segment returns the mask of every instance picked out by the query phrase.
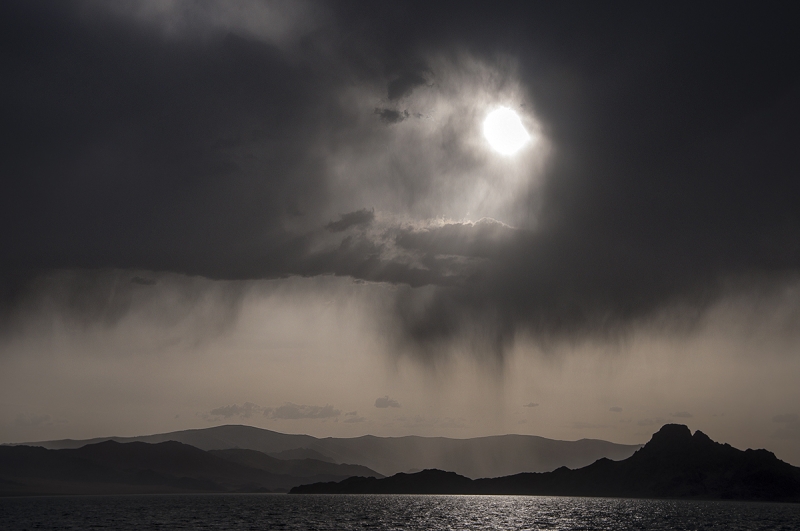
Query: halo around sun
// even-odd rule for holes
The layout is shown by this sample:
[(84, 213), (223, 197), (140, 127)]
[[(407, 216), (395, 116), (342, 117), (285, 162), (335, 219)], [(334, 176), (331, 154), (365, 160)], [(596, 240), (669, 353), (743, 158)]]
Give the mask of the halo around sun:
[(483, 123), (483, 133), (492, 148), (499, 153), (503, 155), (512, 155), (516, 153), (530, 141), (531, 137), (525, 128), (516, 112), (507, 107), (500, 107), (489, 113)]

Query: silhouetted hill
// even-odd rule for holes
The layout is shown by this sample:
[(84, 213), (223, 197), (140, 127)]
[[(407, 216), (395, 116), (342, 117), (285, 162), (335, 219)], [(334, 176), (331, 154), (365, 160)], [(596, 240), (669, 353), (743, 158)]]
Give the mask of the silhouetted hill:
[(359, 477), (340, 482), (305, 485), (292, 489), (291, 493), (395, 493), (512, 494), (656, 498), (721, 499), (800, 502), (800, 469), (779, 460), (767, 450), (738, 450), (726, 444), (716, 443), (698, 430), (693, 436), (687, 426), (666, 424), (644, 447), (629, 458), (618, 462), (603, 458), (584, 468), (573, 470), (563, 467), (548, 473), (528, 473), (496, 478), (474, 480), (436, 470), (428, 470), (415, 474), (400, 474), (382, 479)]
[(18, 446), (0, 446), (0, 495), (38, 494), (96, 494), (119, 493), (192, 492), (255, 492), (286, 491), (292, 487), (308, 481), (338, 481), (354, 474), (378, 475), (365, 467), (333, 464), (309, 459), (296, 461), (278, 460), (251, 450), (227, 450), (220, 453), (208, 452), (174, 441), (152, 444), (139, 442), (125, 443), (107, 441), (74, 449), (48, 450), (40, 447)]
[(268, 430), (242, 425), (228, 425), (201, 429), (185, 430), (159, 434), (131, 437), (108, 437), (85, 440), (73, 440), (69, 439), (28, 443), (24, 444), (32, 446), (40, 446), (50, 449), (59, 449), (76, 448), (109, 440), (120, 442), (138, 442), (157, 443), (171, 441), (177, 441), (205, 450), (216, 450), (236, 448), (250, 449), (268, 453), (273, 453), (302, 448), (310, 448), (319, 439), (306, 435), (285, 434)]
[(339, 482), (329, 482), (304, 485), (296, 487), (290, 490), (290, 494), (458, 494), (477, 494), (476, 482), (481, 480), (472, 480), (458, 474), (434, 469), (428, 469), (414, 474), (400, 473), (382, 479), (370, 477), (352, 477)]
[(296, 477), (329, 476), (341, 478), (356, 476), (367, 476), (384, 477), (370, 469), (360, 465), (339, 464), (311, 459), (278, 459), (258, 451), (242, 449), (229, 449), (227, 450), (213, 450), (208, 452), (229, 461), (276, 474), (282, 474)]
[(89, 443), (110, 440), (121, 442), (139, 441), (153, 443), (174, 440), (205, 450), (218, 450), (236, 448), (254, 450), (275, 456), (294, 455), (313, 457), (313, 452), (337, 462), (361, 465), (387, 476), (395, 473), (434, 468), (451, 471), (471, 478), (504, 476), (521, 472), (547, 472), (562, 466), (577, 468), (588, 465), (603, 457), (618, 460), (631, 456), (641, 445), (622, 445), (600, 440), (558, 441), (535, 436), (509, 435), (462, 439), (411, 436), (397, 437), (316, 438), (306, 435), (289, 435), (253, 427), (233, 425), (130, 438), (113, 438), (84, 441), (68, 440), (28, 443), (49, 448), (76, 448)]
[(284, 460), (309, 459), (314, 459), (319, 461), (323, 461), (331, 463), (336, 463), (332, 458), (317, 451), (307, 448), (295, 448), (297, 449), (286, 450), (279, 452), (272, 452), (268, 454), (272, 457)]

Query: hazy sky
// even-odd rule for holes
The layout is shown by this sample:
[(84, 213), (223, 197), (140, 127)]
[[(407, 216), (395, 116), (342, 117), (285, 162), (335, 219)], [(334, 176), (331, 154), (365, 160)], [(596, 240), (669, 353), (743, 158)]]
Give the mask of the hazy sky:
[[(0, 100), (4, 138), (0, 160), (0, 442), (137, 434), (238, 423), (319, 436), (533, 434), (562, 439), (598, 438), (627, 443), (643, 442), (665, 422), (681, 422), (737, 447), (763, 447), (800, 466), (800, 39), (788, 3), (494, 2), (369, 2), (147, 0), (38, 2), (11, 0), (0, 4)], [(481, 129), (488, 113), (502, 107), (514, 110), (531, 139), (513, 156), (494, 151)]]

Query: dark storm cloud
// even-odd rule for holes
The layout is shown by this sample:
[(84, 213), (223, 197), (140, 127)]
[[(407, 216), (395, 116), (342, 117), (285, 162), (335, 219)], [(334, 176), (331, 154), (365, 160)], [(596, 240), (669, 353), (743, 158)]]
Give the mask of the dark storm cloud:
[(388, 124), (394, 124), (399, 123), (408, 118), (409, 114), (407, 110), (401, 111), (385, 108), (376, 108), (374, 112), (382, 121)]
[(15, 2), (4, 4), (4, 49), (12, 52), (4, 66), (5, 149), (14, 157), (4, 157), (2, 174), (13, 176), (3, 200), (4, 269), (136, 267), (218, 277), (254, 277), (286, 272), (285, 264), (303, 243), (279, 230), (279, 221), (295, 212), (310, 209), (317, 201), (315, 190), (320, 189), (318, 163), (307, 151), (315, 114), (324, 113), (314, 80), (301, 73), (271, 44), (225, 32), (203, 40), (162, 38), (141, 24), (108, 15), (81, 3), (46, 4)]
[[(691, 318), (731, 287), (773, 287), (800, 274), (800, 159), (795, 155), (800, 136), (800, 44), (789, 5), (603, 4), (518, 3), (487, 6), (460, 3), (333, 3), (324, 24), (291, 26), (292, 42), (256, 31), (248, 18), (192, 17), (189, 3), (184, 20), (208, 21), (204, 31), (155, 32), (150, 21), (87, 2), (6, 2), (0, 8), (4, 155), (0, 162), (5, 188), (0, 197), (3, 312), (48, 269), (137, 270), (237, 279), (332, 274), (409, 286), (397, 290), (394, 335), (401, 346), (428, 353), (461, 336), (500, 355), (521, 332), (546, 340), (618, 332), (678, 303)], [(331, 146), (366, 147), (375, 134), (400, 134), (417, 121), (379, 101), (344, 98), (353, 87), (372, 87), (393, 102), (427, 91), (427, 57), (459, 52), (489, 65), (513, 58), (520, 85), (553, 149), (540, 184), (513, 198), (518, 228), (488, 218), (475, 222), (432, 222), (426, 219), (378, 224), (372, 211), (352, 211), (375, 203), (341, 204), (333, 192)], [(398, 152), (387, 155), (385, 165), (412, 164), (403, 181), (389, 179), (386, 191), (410, 210), (394, 213), (407, 220), (416, 205), (431, 199), (431, 176)], [(453, 141), (462, 126), (456, 118), (443, 124), (437, 141), (449, 158), (435, 169), (467, 171), (477, 155)], [(393, 126), (361, 132), (351, 99)], [(372, 181), (353, 184), (354, 202)], [(326, 246), (315, 245), (321, 233), (332, 238), (342, 237)], [(369, 235), (344, 232), (355, 226), (371, 229)], [(327, 224), (337, 212), (351, 212)]]
[(485, 218), (473, 223), (450, 223), (439, 226), (416, 229), (407, 228), (398, 231), (395, 240), (398, 246), (413, 251), (420, 251), (426, 254), (443, 255), (455, 255), (465, 257), (496, 257), (505, 248), (514, 242), (517, 231), (502, 223), (492, 219)]
[(424, 85), (426, 83), (426, 79), (419, 73), (412, 72), (410, 73), (406, 73), (395, 79), (388, 84), (387, 90), (389, 100), (395, 100), (407, 96), (418, 86)]
[(374, 221), (375, 217), (374, 210), (361, 209), (360, 210), (341, 215), (339, 220), (328, 223), (325, 227), (332, 232), (342, 232), (352, 227), (357, 227), (369, 225)]
[[(9, 336), (23, 336), (27, 333), (40, 334), (42, 326), (50, 327), (53, 319), (72, 329), (87, 329), (93, 326), (112, 327), (131, 315), (164, 330), (189, 326), (175, 337), (176, 341), (200, 342), (230, 330), (238, 317), (245, 291), (241, 282), (213, 282), (203, 278), (165, 273), (142, 272), (139, 276), (127, 271), (105, 270), (72, 270), (52, 271), (26, 280), (26, 291), (15, 300), (14, 312), (8, 312), (0, 322), (0, 331)], [(147, 279), (147, 283), (136, 282), (135, 278)]]

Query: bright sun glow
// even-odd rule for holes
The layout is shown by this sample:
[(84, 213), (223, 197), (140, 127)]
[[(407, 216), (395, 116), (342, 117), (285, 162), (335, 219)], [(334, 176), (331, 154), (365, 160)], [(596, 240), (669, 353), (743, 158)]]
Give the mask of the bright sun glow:
[(516, 112), (509, 108), (505, 107), (501, 107), (488, 114), (483, 124), (483, 132), (485, 137), (493, 149), (503, 155), (512, 155), (518, 151), (529, 142), (531, 137), (525, 128)]

